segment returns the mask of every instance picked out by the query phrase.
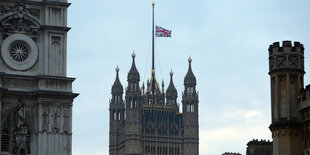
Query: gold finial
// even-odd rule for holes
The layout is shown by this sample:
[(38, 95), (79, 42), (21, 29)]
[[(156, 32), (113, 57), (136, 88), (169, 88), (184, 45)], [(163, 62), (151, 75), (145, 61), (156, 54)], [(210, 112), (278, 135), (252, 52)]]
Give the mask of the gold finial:
[(118, 72), (120, 69), (117, 64), (117, 67), (114, 69)]
[(155, 2), (153, 2), (152, 4), (153, 8), (155, 6)]
[(131, 56), (132, 56), (134, 59), (136, 55), (134, 51), (133, 52)]
[(190, 57), (189, 55), (188, 62), (192, 62), (192, 60), (191, 55)]
[(173, 76), (173, 74), (174, 74), (172, 70), (171, 70), (169, 74), (171, 75), (169, 76)]

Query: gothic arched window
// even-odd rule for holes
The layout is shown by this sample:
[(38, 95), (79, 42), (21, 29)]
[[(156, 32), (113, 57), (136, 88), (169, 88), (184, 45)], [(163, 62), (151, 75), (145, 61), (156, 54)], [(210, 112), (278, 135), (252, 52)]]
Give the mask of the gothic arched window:
[(191, 112), (194, 112), (194, 104), (192, 102), (191, 107)]
[(190, 112), (190, 104), (188, 103), (186, 104), (187, 110), (187, 112)]

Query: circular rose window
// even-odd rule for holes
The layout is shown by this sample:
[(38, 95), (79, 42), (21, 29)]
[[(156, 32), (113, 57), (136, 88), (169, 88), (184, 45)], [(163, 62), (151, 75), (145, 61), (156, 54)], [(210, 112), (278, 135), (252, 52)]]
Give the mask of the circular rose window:
[(15, 70), (25, 70), (29, 69), (36, 63), (38, 56), (38, 50), (36, 45), (34, 41), (29, 37), (25, 35), (21, 34), (13, 34), (4, 40), (4, 41), (1, 48), (1, 55), (4, 62), (11, 68)]
[(29, 47), (25, 42), (21, 41), (15, 41), (15, 42), (11, 44), (10, 49), (10, 55), (13, 60), (17, 62), (22, 62), (26, 61), (29, 56), (29, 52), (30, 48)]

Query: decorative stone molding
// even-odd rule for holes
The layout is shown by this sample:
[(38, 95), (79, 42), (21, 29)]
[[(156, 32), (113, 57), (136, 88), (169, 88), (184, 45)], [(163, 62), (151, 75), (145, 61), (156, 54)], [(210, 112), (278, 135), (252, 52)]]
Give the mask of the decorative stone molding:
[(40, 119), (42, 124), (42, 125), (39, 132), (42, 133), (47, 132), (45, 133), (52, 134), (61, 134), (70, 135), (72, 134), (71, 127), (71, 119), (72, 115), (71, 110), (71, 106), (56, 106), (54, 105), (52, 106), (48, 104), (47, 105), (43, 105), (41, 110), (42, 110)]
[(269, 46), (269, 74), (278, 71), (285, 69), (293, 70), (295, 71), (304, 72), (304, 49), (303, 45), (298, 42), (294, 42), (292, 46), (291, 41), (283, 41), (282, 45), (281, 47), (279, 42), (276, 42)]
[(14, 6), (0, 6), (0, 16), (13, 12), (19, 9), (18, 6), (24, 7), (23, 8), (25, 13), (29, 14), (38, 19), (40, 19), (40, 11), (39, 9), (31, 8), (25, 8), (23, 3), (18, 3)]
[(18, 2), (14, 7), (4, 6), (0, 6), (0, 30), (6, 31), (19, 32), (36, 32), (40, 29), (41, 25), (39, 21), (40, 19), (40, 10), (31, 8), (25, 8), (25, 4), (20, 2)]
[(5, 79), (3, 82), (3, 87), (8, 88), (26, 89), (35, 90), (37, 88), (37, 84), (36, 81), (32, 80), (18, 79)]
[(0, 88), (12, 90), (33, 91), (40, 91), (38, 90), (47, 91), (66, 92), (71, 93), (72, 91), (72, 83), (74, 80), (74, 78), (53, 77), (47, 76), (35, 76), (19, 77), (15, 77), (8, 75), (1, 76), (1, 73), (0, 76)]
[(60, 80), (50, 79), (40, 79), (39, 82), (38, 89), (42, 90), (46, 90), (63, 91), (67, 91), (71, 92), (72, 89), (71, 84), (72, 86), (72, 81), (62, 80), (58, 79)]
[(4, 6), (0, 7), (1, 11), (0, 22), (0, 30), (4, 31), (19, 32), (28, 32), (33, 33), (31, 32), (36, 32), (41, 28), (40, 19), (40, 10), (36, 9), (33, 9), (25, 8), (25, 4), (18, 1), (14, 7)]
[(1, 55), (3, 60), (6, 64), (9, 67), (15, 70), (27, 70), (31, 68), (37, 61), (38, 57), (38, 49), (34, 41), (29, 37), (23, 34), (14, 34), (12, 35), (11, 35), (3, 41), (1, 49)]
[(298, 136), (303, 133), (302, 132), (301, 130), (289, 129), (281, 129), (273, 131), (272, 132), (272, 136), (273, 138), (280, 137), (284, 137), (288, 136), (290, 137)]

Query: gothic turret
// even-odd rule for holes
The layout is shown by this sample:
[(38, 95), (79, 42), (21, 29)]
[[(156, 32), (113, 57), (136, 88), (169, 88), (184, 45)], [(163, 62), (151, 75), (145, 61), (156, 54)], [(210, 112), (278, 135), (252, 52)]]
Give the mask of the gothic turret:
[(119, 79), (119, 67), (117, 66), (116, 70), (115, 68), (116, 72), (116, 78), (114, 84), (113, 84), (111, 92), (112, 92), (112, 99), (114, 102), (115, 103), (119, 103), (120, 99), (122, 98), (123, 92), (123, 87)]
[(128, 85), (126, 92), (126, 108), (133, 109), (139, 108), (138, 107), (138, 100), (140, 100), (141, 92), (139, 85), (140, 78), (139, 73), (135, 65), (135, 57), (136, 55), (133, 51), (132, 56), (132, 65), (127, 77)]
[(114, 155), (118, 154), (118, 149), (117, 147), (121, 141), (122, 137), (120, 136), (124, 127), (122, 122), (124, 121), (124, 105), (122, 97), (123, 93), (123, 87), (119, 79), (119, 67), (116, 67), (116, 78), (111, 90), (112, 98), (110, 102), (110, 109), (109, 107), (110, 115), (110, 131), (109, 133), (110, 137), (109, 142), (110, 140), (110, 148), (111, 154), (115, 154)]
[(188, 62), (189, 62), (189, 66), (188, 71), (184, 79), (184, 85), (186, 85), (191, 86), (196, 85), (196, 78), (194, 74), (193, 73), (191, 65), (192, 59), (193, 58), (189, 57)]
[(183, 117), (184, 131), (184, 154), (199, 154), (198, 149), (199, 151), (199, 135), (198, 114), (198, 95), (196, 91), (196, 79), (192, 71), (191, 63), (192, 61), (191, 57), (189, 57), (188, 62), (189, 62), (189, 66), (188, 71), (184, 79), (184, 85), (185, 89), (182, 96)]
[(142, 132), (141, 120), (142, 106), (142, 102), (141, 91), (139, 85), (140, 78), (139, 73), (135, 65), (135, 57), (136, 55), (133, 51), (132, 56), (132, 65), (127, 77), (128, 77), (127, 82), (128, 80), (128, 86), (126, 90), (126, 102), (125, 107), (126, 119), (125, 128), (128, 130), (125, 130), (125, 137), (128, 137), (125, 143), (125, 149), (128, 154), (142, 154), (142, 142), (140, 141)]
[(139, 73), (137, 69), (135, 63), (135, 59), (136, 55), (133, 51), (132, 56), (132, 65), (130, 70), (128, 74), (128, 81), (131, 80), (135, 81), (139, 81), (140, 79)]
[(177, 97), (177, 91), (173, 83), (173, 73), (171, 70), (170, 75), (170, 82), (166, 92), (166, 95), (167, 105), (171, 106), (176, 105)]

